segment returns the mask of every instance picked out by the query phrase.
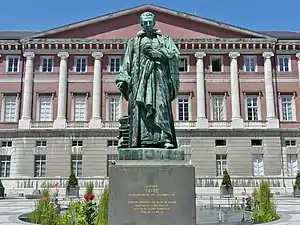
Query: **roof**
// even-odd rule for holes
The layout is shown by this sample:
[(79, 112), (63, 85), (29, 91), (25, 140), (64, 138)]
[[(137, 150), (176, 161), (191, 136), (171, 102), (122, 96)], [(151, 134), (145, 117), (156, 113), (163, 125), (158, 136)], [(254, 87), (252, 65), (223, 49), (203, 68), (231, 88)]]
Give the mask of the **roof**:
[(130, 14), (135, 12), (152, 10), (183, 18), (206, 24), (225, 29), (237, 32), (256, 37), (261, 37), (270, 38), (270, 36), (263, 33), (258, 32), (236, 26), (205, 18), (171, 9), (151, 4), (142, 5), (112, 13), (77, 22), (56, 28), (40, 32), (28, 38), (39, 38), (65, 31), (93, 24), (99, 22), (112, 19), (118, 17)]
[(251, 35), (258, 37), (272, 38), (285, 39), (300, 39), (300, 32), (284, 31), (256, 31), (216, 21), (209, 19), (186, 13), (177, 11), (159, 6), (154, 5), (150, 4), (145, 4), (139, 6), (116, 12), (84, 20), (56, 28), (43, 31), (0, 31), (0, 40), (17, 40), (25, 38), (37, 38), (46, 36), (73, 29), (78, 28), (99, 22), (130, 14), (131, 13), (140, 11), (145, 10), (153, 10), (176, 16), (183, 18), (185, 18), (203, 23), (230, 30)]
[(35, 31), (0, 31), (0, 40), (18, 40), (27, 36), (31, 36), (36, 34), (39, 32)]
[(286, 31), (260, 31), (258, 32), (264, 33), (271, 36), (275, 37), (279, 39), (300, 39), (300, 32)]

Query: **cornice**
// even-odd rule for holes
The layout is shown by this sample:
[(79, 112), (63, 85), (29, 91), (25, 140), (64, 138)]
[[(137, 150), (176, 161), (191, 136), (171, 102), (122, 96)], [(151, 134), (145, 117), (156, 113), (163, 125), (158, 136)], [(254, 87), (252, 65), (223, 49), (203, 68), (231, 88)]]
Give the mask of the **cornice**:
[[(86, 139), (96, 137), (109, 138), (113, 137), (117, 137), (118, 133), (118, 129), (95, 129), (77, 130), (68, 129), (64, 130), (30, 130), (30, 132), (27, 130), (0, 130), (0, 139), (7, 139), (30, 138), (34, 138), (34, 139), (42, 137), (49, 138), (61, 137), (72, 138), (81, 138)], [(177, 137), (184, 137), (188, 135), (195, 138), (204, 137), (246, 137), (244, 136), (253, 137), (289, 137), (299, 137), (299, 133), (298, 129), (251, 129), (253, 130), (245, 129), (214, 129), (210, 130), (200, 129), (191, 129), (176, 129)]]
[[(214, 38), (200, 39), (191, 39), (188, 38), (184, 39), (173, 39), (182, 54), (193, 54), (199, 51), (205, 52), (208, 54), (212, 54), (216, 53), (221, 54), (227, 54), (230, 52), (235, 52), (251, 54), (261, 54), (268, 51), (272, 52), (276, 49), (277, 53), (283, 54), (287, 53), (296, 54), (300, 49), (300, 40), (295, 40), (293, 41), (289, 40), (277, 41), (277, 39), (271, 38), (228, 38), (218, 39)], [(85, 54), (92, 54), (93, 52), (100, 51), (104, 54), (108, 53), (111, 54), (123, 54), (126, 47), (127, 39), (84, 39), (30, 39), (20, 41), (22, 42), (14, 41), (0, 40), (0, 54), (17, 54), (28, 51), (38, 54), (58, 54), (58, 52), (65, 51), (71, 54), (76, 54), (80, 53)]]
[[(183, 38), (179, 39), (173, 38), (174, 42), (179, 43), (266, 43), (275, 44), (277, 40), (276, 38), (197, 38), (199, 39), (191, 38)], [(44, 43), (73, 44), (77, 43), (80, 44), (91, 44), (116, 43), (127, 43), (128, 39), (129, 38), (119, 39), (92, 39), (82, 38), (60, 39), (62, 38), (56, 39), (49, 39), (45, 38), (43, 39), (25, 39), (21, 40), (22, 45), (23, 44), (33, 44), (38, 43), (36, 44)]]

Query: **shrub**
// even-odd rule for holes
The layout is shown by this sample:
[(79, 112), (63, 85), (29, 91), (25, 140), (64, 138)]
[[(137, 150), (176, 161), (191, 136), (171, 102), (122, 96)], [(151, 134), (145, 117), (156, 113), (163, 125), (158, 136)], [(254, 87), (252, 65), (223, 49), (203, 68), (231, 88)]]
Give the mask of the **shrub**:
[(300, 172), (299, 170), (296, 176), (296, 179), (294, 187), (300, 189)]
[(58, 214), (56, 210), (55, 205), (50, 202), (50, 193), (48, 188), (44, 188), (46, 189), (43, 189), (41, 197), (38, 203), (37, 208), (33, 211), (32, 215), (28, 217), (29, 222), (37, 224), (48, 225), (55, 225), (58, 217)]
[(231, 187), (232, 183), (231, 185), (231, 180), (230, 176), (227, 171), (226, 168), (223, 173), (222, 185), (226, 186), (227, 187)]
[(108, 219), (109, 201), (109, 190), (107, 186), (106, 186), (100, 200), (98, 210), (96, 222), (96, 225), (108, 225)]
[(73, 187), (72, 188), (79, 186), (78, 185), (78, 181), (74, 173), (72, 171), (68, 179), (67, 188)]
[(264, 223), (273, 221), (279, 219), (279, 217), (276, 211), (276, 207), (274, 202), (275, 201), (271, 200), (269, 184), (267, 182), (263, 181), (260, 185), (259, 190), (255, 193), (253, 193), (254, 199), (254, 209), (252, 214), (251, 221), (255, 223)]
[(86, 185), (86, 190), (85, 195), (90, 196), (93, 192), (94, 186), (92, 182), (88, 182)]
[(67, 210), (64, 214), (59, 216), (60, 217), (57, 217), (55, 225), (71, 225), (75, 224), (73, 222), (73, 217), (71, 211), (72, 210)]

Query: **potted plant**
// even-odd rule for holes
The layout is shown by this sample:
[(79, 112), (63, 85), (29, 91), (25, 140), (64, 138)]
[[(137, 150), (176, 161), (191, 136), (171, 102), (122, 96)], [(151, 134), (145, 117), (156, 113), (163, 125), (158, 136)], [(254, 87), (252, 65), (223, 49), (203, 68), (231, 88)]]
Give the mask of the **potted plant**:
[(295, 198), (296, 197), (300, 197), (300, 172), (299, 170), (296, 176), (296, 179), (295, 184), (293, 188), (294, 190), (293, 189), (294, 193)]
[(231, 181), (230, 175), (228, 173), (226, 169), (225, 169), (223, 173), (222, 185), (221, 185), (220, 189), (221, 193), (221, 197), (225, 197), (225, 198), (227, 197), (228, 198), (233, 196), (233, 187)]
[(1, 180), (0, 181), (0, 197), (4, 198), (5, 196), (5, 189)]
[(78, 181), (74, 173), (72, 171), (70, 175), (67, 183), (66, 194), (67, 197), (79, 197), (79, 190)]

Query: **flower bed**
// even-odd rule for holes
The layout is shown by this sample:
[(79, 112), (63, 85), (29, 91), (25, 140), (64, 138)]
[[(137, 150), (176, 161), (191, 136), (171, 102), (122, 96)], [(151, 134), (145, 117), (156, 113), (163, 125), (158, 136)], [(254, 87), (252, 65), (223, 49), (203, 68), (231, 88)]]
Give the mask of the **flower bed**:
[(92, 191), (93, 187), (88, 187), (83, 201), (76, 201), (70, 204), (68, 209), (64, 212), (60, 212), (56, 207), (56, 204), (51, 201), (49, 189), (43, 189), (42, 195), (36, 208), (32, 213), (25, 215), (20, 216), (19, 218), (21, 221), (28, 222), (32, 224), (53, 225), (108, 225), (108, 198), (109, 192), (107, 187), (105, 188), (103, 193), (100, 199), (99, 204), (95, 201), (95, 196)]

